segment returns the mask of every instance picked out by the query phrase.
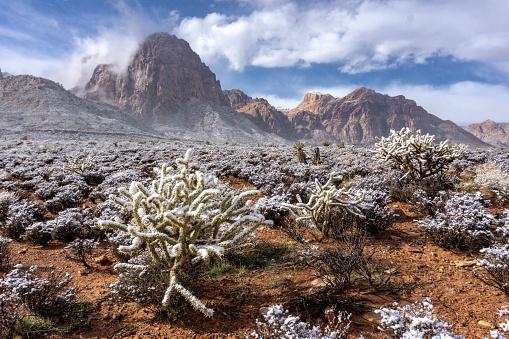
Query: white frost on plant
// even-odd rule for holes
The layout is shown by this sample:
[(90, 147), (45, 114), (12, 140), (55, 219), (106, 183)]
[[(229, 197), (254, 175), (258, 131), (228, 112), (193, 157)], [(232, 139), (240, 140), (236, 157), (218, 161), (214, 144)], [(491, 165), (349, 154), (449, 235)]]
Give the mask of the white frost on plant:
[(429, 298), (425, 298), (422, 302), (418, 302), (400, 307), (397, 303), (393, 303), (394, 308), (381, 308), (374, 311), (382, 316), (381, 325), (377, 328), (392, 337), (408, 339), (418, 339), (422, 338), (439, 339), (457, 339), (464, 338), (460, 335), (456, 335), (450, 332), (452, 327), (448, 323), (437, 318), (434, 313), (434, 308)]
[[(188, 149), (184, 158), (176, 161), (181, 172), (172, 175), (170, 167), (166, 164), (154, 169), (159, 178), (152, 181), (151, 188), (146, 188), (141, 182), (132, 182), (128, 189), (119, 188), (120, 197), (110, 195), (110, 199), (132, 215), (132, 220), (128, 225), (118, 221), (100, 221), (99, 225), (104, 228), (113, 229), (127, 233), (132, 237), (130, 245), (119, 246), (119, 251), (131, 254), (144, 246), (150, 255), (153, 265), (169, 271), (168, 278), (169, 286), (163, 300), (163, 305), (168, 305), (172, 292), (180, 293), (196, 308), (209, 317), (213, 312), (191, 294), (178, 280), (178, 276), (191, 265), (206, 262), (212, 257), (221, 257), (226, 249), (233, 247), (262, 224), (271, 225), (251, 204), (249, 198), (258, 194), (256, 190), (249, 191), (238, 194), (230, 193), (222, 195), (217, 177), (190, 170), (191, 149)], [(138, 265), (120, 264), (115, 267), (121, 269), (139, 269)]]

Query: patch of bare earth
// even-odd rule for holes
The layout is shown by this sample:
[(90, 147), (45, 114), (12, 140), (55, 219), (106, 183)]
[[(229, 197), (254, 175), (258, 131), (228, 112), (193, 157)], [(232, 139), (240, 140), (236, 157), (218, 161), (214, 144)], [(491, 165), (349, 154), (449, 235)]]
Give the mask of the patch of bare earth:
[[(117, 261), (105, 244), (96, 250), (94, 257), (98, 259), (90, 270), (85, 270), (81, 265), (65, 259), (64, 244), (53, 243), (46, 247), (34, 247), (15, 242), (11, 242), (12, 262), (38, 266), (43, 269), (52, 266), (68, 272), (74, 276), (74, 285), (80, 288), (81, 297), (94, 303), (96, 307), (91, 315), (90, 326), (71, 333), (49, 335), (55, 338), (242, 338), (253, 331), (255, 320), (261, 317), (259, 308), (278, 303), (288, 306), (295, 305), (299, 298), (315, 295), (321, 288), (313, 270), (306, 262), (297, 260), (297, 251), (307, 248), (315, 242), (311, 238), (309, 244), (301, 244), (289, 239), (284, 233), (277, 229), (262, 227), (256, 231), (257, 241), (265, 247), (273, 249), (273, 257), (265, 267), (259, 268), (242, 267), (240, 263), (233, 272), (202, 278), (195, 294), (215, 311), (214, 317), (207, 318), (191, 310), (187, 316), (173, 323), (157, 318), (151, 309), (137, 307), (134, 303), (118, 304), (112, 301), (109, 285), (116, 280), (117, 272), (112, 268)], [(348, 290), (343, 297), (354, 302), (349, 307), (353, 311), (352, 338), (362, 334), (366, 337), (382, 338), (383, 334), (377, 331), (377, 320), (372, 311), (382, 306), (389, 306), (396, 301), (403, 304), (421, 300), (425, 297), (430, 297), (437, 313), (453, 326), (454, 332), (469, 338), (484, 338), (489, 336), (490, 324), (496, 326), (499, 321), (495, 312), (509, 306), (506, 296), (495, 288), (488, 286), (476, 279), (472, 273), (476, 259), (468, 255), (442, 249), (429, 243), (413, 221), (414, 215), (407, 211), (404, 204), (392, 205), (406, 212), (385, 231), (369, 236), (365, 253), (371, 253), (374, 261), (383, 265), (392, 276), (390, 286), (374, 290), (366, 284), (357, 284)]]

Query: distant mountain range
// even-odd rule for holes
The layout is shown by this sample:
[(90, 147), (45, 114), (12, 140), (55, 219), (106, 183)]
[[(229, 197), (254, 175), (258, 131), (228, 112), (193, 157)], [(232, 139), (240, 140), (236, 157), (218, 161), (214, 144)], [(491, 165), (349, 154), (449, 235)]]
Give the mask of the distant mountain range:
[(0, 74), (0, 128), (2, 134), (27, 133), (38, 131), (53, 131), (57, 133), (81, 133), (124, 136), (140, 135), (144, 137), (180, 139), (219, 142), (253, 143), (265, 142), (286, 143), (298, 140), (316, 144), (326, 141), (370, 145), (375, 142), (375, 137), (388, 135), (391, 129), (399, 129), (407, 126), (436, 136), (438, 140), (448, 139), (454, 143), (464, 143), (474, 147), (486, 147), (492, 145), (507, 147), (508, 142), (486, 137), (485, 132), (507, 137), (507, 126), (498, 127), (491, 121), (490, 127), (473, 125), (463, 129), (450, 121), (445, 121), (427, 112), (413, 101), (401, 96), (392, 97), (378, 93), (368, 88), (360, 88), (342, 98), (336, 98), (328, 94), (307, 93), (299, 105), (291, 110), (276, 109), (266, 99), (249, 97), (240, 90), (223, 90), (215, 75), (192, 50), (186, 41), (165, 33), (155, 33), (146, 38), (132, 58), (127, 70), (121, 72), (113, 65), (98, 65), (86, 87), (67, 90), (50, 80), (26, 75), (5, 77)]

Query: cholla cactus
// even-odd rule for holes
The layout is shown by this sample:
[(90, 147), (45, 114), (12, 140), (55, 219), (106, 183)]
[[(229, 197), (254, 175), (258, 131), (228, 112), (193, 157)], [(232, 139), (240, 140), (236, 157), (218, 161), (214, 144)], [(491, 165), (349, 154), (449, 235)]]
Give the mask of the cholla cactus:
[(328, 236), (330, 230), (331, 216), (333, 208), (338, 208), (363, 218), (365, 218), (361, 210), (358, 206), (364, 201), (364, 195), (360, 193), (354, 193), (351, 189), (347, 190), (343, 188), (338, 189), (333, 183), (341, 178), (336, 177), (336, 173), (332, 172), (327, 182), (323, 186), (315, 179), (315, 188), (312, 192), (308, 202), (303, 204), (301, 197), (297, 195), (298, 204), (290, 204), (284, 203), (283, 208), (288, 210), (296, 219), (296, 221), (305, 220), (311, 221), (312, 225), (321, 232), (323, 236)]
[(376, 156), (379, 162), (383, 162), (392, 161), (395, 168), (399, 169), (405, 173), (401, 180), (408, 176), (413, 180), (417, 181), (436, 174), (443, 174), (447, 169), (451, 162), (465, 152), (466, 146), (462, 144), (454, 145), (449, 145), (447, 140), (442, 142), (438, 145), (435, 144), (435, 136), (430, 134), (423, 135), (419, 129), (413, 134), (407, 126), (399, 131), (391, 130), (390, 136), (386, 138), (377, 138), (378, 142), (375, 145)]
[(85, 158), (84, 159), (79, 157), (73, 157), (67, 160), (67, 163), (62, 166), (63, 170), (73, 172), (79, 175), (83, 176), (86, 171), (94, 168), (96, 164), (96, 157), (94, 156), (90, 156), (90, 155)]
[[(173, 293), (180, 293), (198, 310), (210, 317), (214, 311), (208, 308), (180, 283), (179, 278), (192, 265), (208, 261), (211, 256), (221, 257), (226, 248), (232, 247), (261, 225), (270, 223), (251, 206), (251, 200), (245, 200), (259, 192), (254, 190), (235, 195), (231, 193), (221, 197), (217, 177), (206, 175), (198, 171), (191, 173), (189, 166), (191, 150), (187, 150), (184, 159), (177, 159), (177, 163), (181, 170), (179, 174), (171, 175), (170, 170), (166, 164), (154, 169), (159, 177), (152, 182), (152, 187), (148, 189), (138, 182), (132, 182), (129, 189), (119, 188), (120, 197), (110, 196), (111, 200), (132, 214), (131, 223), (126, 225), (118, 221), (99, 221), (101, 227), (119, 230), (130, 234), (132, 238), (131, 246), (119, 246), (119, 252), (132, 253), (144, 246), (148, 250), (154, 265), (167, 273), (169, 286), (162, 301), (163, 305), (167, 306)], [(115, 265), (117, 269), (134, 270), (143, 270), (147, 266), (125, 263)]]

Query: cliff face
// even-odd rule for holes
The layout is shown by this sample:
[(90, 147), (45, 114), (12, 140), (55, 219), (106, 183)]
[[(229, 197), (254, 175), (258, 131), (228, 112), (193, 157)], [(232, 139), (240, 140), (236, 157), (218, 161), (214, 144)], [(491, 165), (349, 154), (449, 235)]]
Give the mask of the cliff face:
[(420, 129), (423, 133), (434, 134), (438, 140), (448, 139), (453, 143), (459, 142), (482, 148), (488, 145), (450, 121), (445, 121), (429, 113), (413, 101), (401, 96), (390, 97), (366, 88), (360, 88), (342, 98), (335, 98), (329, 94), (307, 93), (301, 103), (295, 108), (289, 111), (288, 116), (292, 124), (304, 138), (303, 132), (310, 134), (321, 132), (325, 132), (335, 139), (350, 144), (360, 144), (369, 145), (374, 143), (376, 137), (389, 135), (391, 129), (398, 130), (407, 126), (414, 130)]
[(237, 88), (233, 90), (225, 90), (223, 92), (230, 102), (230, 106), (249, 118), (253, 123), (266, 132), (275, 134), (287, 140), (292, 140), (297, 137), (295, 131), (286, 115), (282, 112), (278, 110), (266, 100), (262, 98), (252, 98)]
[(500, 147), (509, 148), (509, 123), (497, 123), (491, 120), (487, 120), (483, 122), (478, 124), (471, 124), (464, 129), (483, 141), (491, 145), (496, 147)]
[(154, 33), (145, 40), (134, 55), (125, 74), (116, 74), (112, 65), (98, 65), (92, 78), (86, 86), (87, 93), (86, 97), (110, 103), (130, 112), (137, 116), (155, 121), (163, 121), (179, 110), (185, 102), (192, 98), (209, 101), (221, 105), (228, 105), (228, 101), (222, 92), (220, 83), (211, 71), (192, 50), (187, 42), (167, 33)]

